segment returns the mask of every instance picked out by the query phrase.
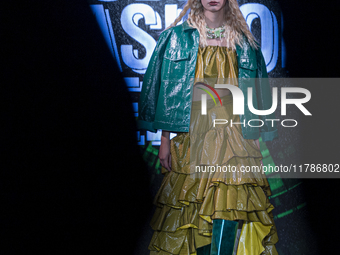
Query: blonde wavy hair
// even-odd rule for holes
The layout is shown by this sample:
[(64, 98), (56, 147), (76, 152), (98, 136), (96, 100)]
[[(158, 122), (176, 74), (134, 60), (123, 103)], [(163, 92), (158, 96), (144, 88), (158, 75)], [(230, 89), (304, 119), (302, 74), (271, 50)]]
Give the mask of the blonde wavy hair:
[[(226, 18), (225, 22), (225, 28), (224, 37), (227, 43), (227, 47), (231, 47), (232, 49), (236, 49), (236, 43), (242, 47), (242, 35), (244, 34), (248, 40), (249, 43), (252, 48), (258, 49), (258, 45), (254, 37), (250, 31), (248, 26), (240, 10), (238, 5), (237, 0), (226, 0), (224, 17)], [(189, 0), (186, 4), (180, 14), (175, 20), (169, 27), (169, 28), (174, 26), (180, 21), (190, 8), (190, 11), (188, 19), (188, 23), (191, 27), (195, 28), (199, 31), (200, 37), (200, 47), (204, 47), (207, 46), (206, 25), (205, 18), (203, 10), (203, 5), (201, 4), (201, 0)]]

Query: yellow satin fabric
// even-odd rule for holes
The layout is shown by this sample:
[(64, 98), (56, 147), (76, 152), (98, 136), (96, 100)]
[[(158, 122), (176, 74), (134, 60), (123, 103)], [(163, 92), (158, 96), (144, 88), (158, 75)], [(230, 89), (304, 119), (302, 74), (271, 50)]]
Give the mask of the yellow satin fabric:
[(254, 222), (248, 221), (243, 224), (242, 227), (241, 233), (238, 246), (237, 255), (257, 255), (262, 253), (265, 249), (262, 244), (262, 239), (270, 233), (271, 228), (270, 224), (269, 226), (264, 225), (260, 222)]
[(225, 47), (213, 46), (209, 46), (198, 49), (197, 62), (195, 72), (195, 78), (222, 78), (220, 79), (229, 78), (238, 78), (238, 73), (236, 51), (229, 49)]
[[(161, 172), (165, 175), (154, 201), (157, 207), (151, 222), (154, 233), (149, 246), (151, 255), (188, 254), (196, 255), (196, 249), (211, 243), (212, 223), (214, 219), (237, 220), (244, 220), (237, 255), (258, 255), (264, 250), (264, 255), (278, 255), (274, 245), (278, 240), (271, 210), (274, 208), (267, 196), (272, 194), (267, 180), (260, 174), (248, 173), (232, 175), (217, 173), (198, 177), (190, 169), (191, 160), (205, 150), (206, 157), (199, 158), (201, 164), (207, 164), (215, 159), (218, 164), (259, 166), (262, 156), (254, 140), (245, 140), (242, 135), (241, 125), (227, 126), (217, 129), (211, 129), (211, 123), (202, 120), (200, 112), (199, 102), (193, 102), (191, 117), (191, 121), (193, 133), (179, 133), (171, 141), (172, 171), (168, 172), (164, 167)], [(204, 48), (200, 48), (198, 52), (195, 78), (203, 80), (211, 85), (222, 80), (237, 78), (237, 65), (236, 52), (225, 47), (209, 46)], [(223, 107), (215, 105), (212, 100), (208, 100), (208, 115), (223, 116), (239, 122), (239, 115), (232, 116), (232, 95), (222, 96)], [(237, 86), (237, 82), (231, 83)]]

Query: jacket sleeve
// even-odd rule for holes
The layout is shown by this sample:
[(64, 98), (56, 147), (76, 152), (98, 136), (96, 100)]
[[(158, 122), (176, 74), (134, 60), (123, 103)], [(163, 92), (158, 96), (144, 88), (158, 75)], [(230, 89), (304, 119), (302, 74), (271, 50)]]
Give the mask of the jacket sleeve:
[[(267, 110), (271, 108), (272, 104), (272, 94), (265, 62), (261, 49), (256, 50), (256, 54), (258, 69), (257, 68), (256, 90), (258, 105), (259, 110)], [(259, 116), (264, 123), (264, 124), (260, 129), (260, 134), (263, 141), (271, 141), (278, 137), (277, 121), (270, 121), (276, 118), (274, 113), (267, 115), (261, 115)]]
[(172, 28), (169, 28), (161, 33), (156, 46), (152, 55), (145, 74), (143, 79), (143, 83), (139, 101), (138, 110), (138, 115), (137, 124), (138, 130), (144, 129), (153, 132), (157, 131), (153, 126), (156, 111), (159, 92), (161, 81), (161, 71), (164, 53), (169, 40), (171, 34)]

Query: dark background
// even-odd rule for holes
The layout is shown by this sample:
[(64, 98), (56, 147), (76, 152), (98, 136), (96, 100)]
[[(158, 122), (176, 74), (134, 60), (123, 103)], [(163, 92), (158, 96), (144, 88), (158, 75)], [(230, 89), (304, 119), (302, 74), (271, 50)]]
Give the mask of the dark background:
[[(340, 9), (338, 1), (306, 1), (278, 0), (285, 19), (285, 25), (283, 35), (286, 43), (287, 57), (286, 67), (289, 72), (290, 77), (301, 77), (324, 78), (339, 77), (338, 64), (339, 55), (338, 44), (335, 38), (338, 13)], [(340, 139), (338, 128), (340, 123), (338, 116), (340, 88), (333, 88), (329, 89), (321, 84), (307, 88), (313, 94), (308, 108), (314, 115), (310, 118), (305, 118), (302, 124), (301, 143), (302, 152), (301, 159), (304, 163), (324, 163), (331, 164), (339, 163), (338, 157), (340, 150), (339, 143)], [(340, 179), (303, 179), (303, 194), (307, 203), (308, 214), (306, 216), (314, 237), (310, 244), (317, 241), (318, 249), (311, 254), (336, 254), (339, 237), (339, 222), (334, 215), (338, 197), (338, 187), (340, 183)], [(302, 249), (295, 254), (306, 254)], [(295, 238), (302, 238), (300, 235)]]
[(86, 1), (77, 0), (67, 1), (52, 1), (6, 2), (2, 10), (2, 37), (1, 58), (2, 62), (1, 99), (1, 129), (0, 134), (1, 174), (0, 178), (1, 200), (0, 207), (1, 243), (0, 248), (1, 254), (118, 254), (121, 250), (125, 254), (132, 254), (135, 243), (141, 232), (139, 227), (147, 215), (151, 200), (148, 190), (149, 177), (137, 145), (136, 128), (130, 97), (122, 77), (102, 36)]
[[(130, 97), (119, 71), (108, 50), (86, 1), (79, 0), (63, 1), (4, 2), (1, 16), (4, 20), (1, 35), (2, 41), (1, 54), (3, 78), (1, 84), (1, 128), (0, 132), (1, 174), (0, 178), (1, 196), (1, 253), (6, 254), (24, 254), (33, 252), (47, 254), (80, 253), (114, 254), (120, 252), (131, 255), (135, 247), (146, 248), (150, 238), (143, 239), (142, 227), (146, 225), (152, 209), (148, 174), (136, 143), (136, 131)], [(336, 2), (278, 0), (285, 18), (284, 38), (287, 50), (287, 62), (286, 67), (290, 77), (338, 77), (337, 13), (340, 9)], [(307, 203), (305, 213), (294, 219), (277, 225), (280, 240), (277, 245), (286, 254), (334, 254), (337, 250), (339, 222), (336, 218), (338, 179), (303, 180), (303, 186), (291, 199), (297, 199), (302, 196)], [(339, 142), (337, 111), (339, 107), (338, 92), (320, 86), (308, 88), (312, 94), (312, 101), (308, 109), (314, 115), (302, 123), (301, 161), (305, 163), (338, 163)], [(313, 250), (286, 240), (303, 238), (308, 235)], [(145, 250), (138, 250), (134, 254), (148, 254)], [(280, 229), (286, 229), (280, 236)], [(333, 110), (327, 112), (327, 107)]]

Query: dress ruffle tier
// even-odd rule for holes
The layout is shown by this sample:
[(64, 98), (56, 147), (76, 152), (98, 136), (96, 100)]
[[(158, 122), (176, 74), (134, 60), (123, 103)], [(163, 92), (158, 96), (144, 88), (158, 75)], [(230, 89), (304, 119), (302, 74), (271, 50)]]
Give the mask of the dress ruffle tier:
[[(275, 209), (266, 195), (271, 195), (270, 185), (262, 172), (237, 172), (233, 173), (215, 172), (207, 172), (199, 174), (189, 169), (194, 157), (200, 161), (199, 165), (209, 165), (256, 166), (260, 166), (261, 154), (254, 140), (246, 140), (242, 138), (242, 132), (240, 127), (227, 125), (217, 129), (197, 123), (200, 129), (190, 133), (180, 133), (171, 140), (172, 172), (162, 169), (165, 175), (160, 188), (155, 198), (154, 202), (157, 207), (151, 225), (155, 232), (149, 246), (152, 254), (195, 254), (197, 248), (211, 244), (212, 224), (213, 219), (238, 220), (244, 220), (237, 254), (268, 254), (272, 255), (277, 254), (275, 244), (278, 240), (276, 229), (271, 211)], [(231, 110), (230, 97), (223, 98), (223, 103)], [(219, 152), (214, 155), (203, 153), (206, 150)], [(196, 112), (193, 106), (192, 118), (196, 118)], [(212, 111), (220, 111), (219, 107), (213, 107)], [(235, 115), (232, 119), (236, 122), (239, 117)], [(194, 146), (190, 146), (191, 140), (195, 140)], [(207, 128), (208, 132), (202, 132)], [(249, 246), (253, 246), (250, 251)], [(194, 152), (190, 151), (195, 148)]]

